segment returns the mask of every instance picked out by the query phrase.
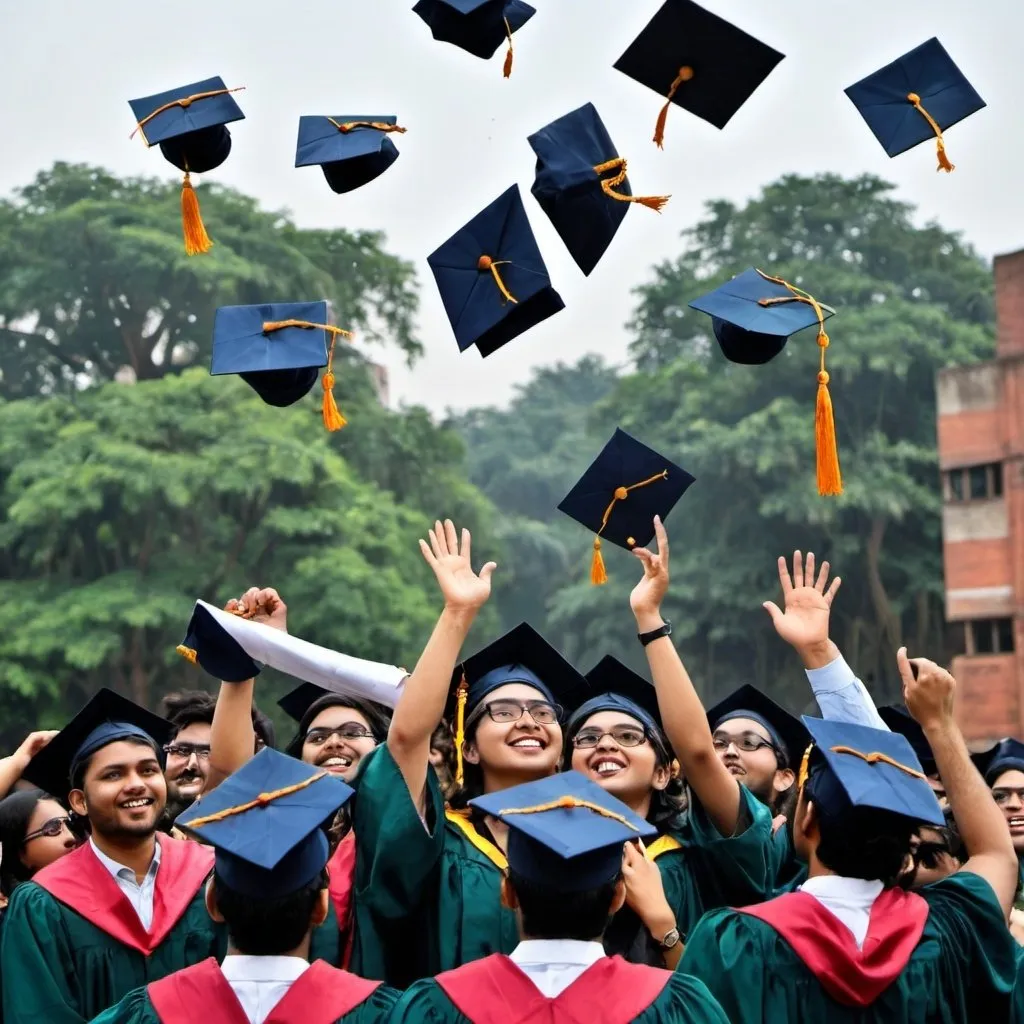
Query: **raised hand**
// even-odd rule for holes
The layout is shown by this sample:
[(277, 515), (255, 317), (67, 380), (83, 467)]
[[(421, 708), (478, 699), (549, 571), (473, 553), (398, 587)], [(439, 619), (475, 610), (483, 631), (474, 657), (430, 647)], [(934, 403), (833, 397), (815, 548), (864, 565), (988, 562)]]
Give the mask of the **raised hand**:
[(650, 621), (660, 616), (660, 608), (670, 583), (669, 562), (670, 553), (667, 533), (660, 518), (656, 516), (654, 520), (655, 537), (657, 550), (654, 554), (648, 548), (636, 547), (631, 551), (642, 563), (644, 576), (634, 588), (630, 596), (630, 604), (643, 633), (650, 625)]
[(287, 606), (274, 588), (262, 588), (252, 587), (238, 599), (228, 600), (224, 610), (287, 633)]
[(14, 756), (22, 767), (27, 766), (34, 756), (47, 746), (52, 739), (58, 734), (58, 730), (48, 730), (44, 731), (37, 731), (30, 733), (18, 748)]
[(913, 718), (925, 729), (952, 721), (956, 683), (954, 677), (946, 670), (934, 662), (924, 658), (909, 659), (905, 646), (897, 651), (897, 664), (903, 684), (904, 701)]
[(841, 584), (840, 578), (836, 576), (826, 590), (830, 567), (827, 561), (822, 562), (819, 572), (815, 580), (815, 558), (812, 552), (808, 553), (805, 562), (801, 552), (796, 550), (793, 557), (793, 572), (791, 578), (785, 557), (778, 558), (778, 571), (784, 599), (784, 612), (772, 601), (764, 602), (763, 606), (768, 613), (779, 636), (801, 653), (829, 646), (829, 620), (831, 604)]
[(429, 543), (421, 539), (419, 543), (424, 558), (433, 570), (448, 609), (475, 612), (487, 602), (491, 592), (491, 576), (497, 565), (493, 562), (485, 563), (478, 575), (474, 573), (471, 564), (471, 534), (466, 528), (462, 530), (460, 547), (458, 534), (452, 520), (446, 520), (443, 525), (439, 519), (429, 531)]

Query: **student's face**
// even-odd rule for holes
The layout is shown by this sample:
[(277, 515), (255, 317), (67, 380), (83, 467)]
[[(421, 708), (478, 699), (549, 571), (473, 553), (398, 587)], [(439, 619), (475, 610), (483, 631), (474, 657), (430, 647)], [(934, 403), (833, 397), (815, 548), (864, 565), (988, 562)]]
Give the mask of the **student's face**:
[[(777, 795), (790, 787), (795, 779), (793, 770), (778, 768), (778, 758), (767, 731), (763, 725), (753, 720), (744, 718), (732, 718), (721, 723), (714, 731), (715, 748), (718, 755), (729, 771), (763, 803), (772, 805)], [(741, 747), (756, 745), (757, 749), (745, 750)]]
[(53, 799), (43, 799), (37, 803), (28, 823), (25, 836), (33, 836), (24, 843), (20, 852), (20, 860), (33, 873), (61, 858), (79, 845), (80, 840), (71, 831), (67, 822), (67, 812)]
[[(631, 806), (649, 797), (654, 790), (664, 790), (671, 776), (668, 767), (658, 767), (655, 751), (641, 723), (631, 716), (623, 712), (608, 710), (597, 712), (586, 719), (574, 736), (571, 767), (587, 776), (607, 791)], [(581, 739), (597, 739), (596, 746), (577, 746)], [(639, 737), (639, 743), (630, 744)]]
[(304, 739), (302, 750), (302, 760), (322, 768), (346, 781), (351, 781), (356, 775), (362, 758), (370, 753), (376, 746), (368, 720), (356, 709), (340, 706), (324, 708), (311, 722)]
[(209, 752), (212, 727), (206, 723), (193, 723), (181, 729), (171, 744), (167, 757), (165, 772), (169, 801), (188, 807), (202, 792), (209, 769)]
[(1015, 849), (1019, 856), (1024, 855), (1024, 773), (1018, 770), (1012, 769), (1004, 772), (995, 779), (992, 786), (992, 795), (1005, 817)]
[(155, 752), (147, 745), (119, 740), (102, 748), (93, 755), (85, 775), (83, 789), (71, 792), (71, 803), (77, 813), (87, 814), (94, 832), (113, 837), (143, 837), (153, 833), (166, 804), (167, 794), (166, 782)]
[[(467, 762), (480, 765), (488, 771), (533, 777), (542, 777), (555, 772), (562, 750), (563, 740), (561, 726), (557, 723), (541, 725), (537, 723), (528, 711), (523, 711), (517, 721), (495, 721), (486, 710), (481, 709), (473, 739), (465, 744), (464, 757)], [(485, 706), (499, 702), (524, 703), (534, 701), (548, 702), (543, 694), (535, 688), (523, 683), (509, 683), (498, 688), (488, 695), (484, 702)]]

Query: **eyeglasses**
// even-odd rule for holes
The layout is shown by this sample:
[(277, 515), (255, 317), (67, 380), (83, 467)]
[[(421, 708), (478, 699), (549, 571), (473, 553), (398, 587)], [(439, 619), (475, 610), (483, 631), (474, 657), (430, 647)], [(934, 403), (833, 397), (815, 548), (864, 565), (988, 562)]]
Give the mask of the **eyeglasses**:
[(578, 749), (589, 749), (597, 747), (605, 735), (609, 736), (621, 747), (635, 747), (640, 745), (648, 739), (646, 731), (638, 727), (626, 725), (618, 725), (604, 731), (594, 728), (581, 730), (573, 739), (573, 746)]
[(558, 723), (562, 713), (562, 708), (558, 706), (545, 701), (537, 700), (522, 702), (511, 700), (495, 700), (485, 705), (484, 709), (493, 722), (500, 724), (511, 724), (520, 721), (527, 712), (537, 725), (553, 725)]
[(1018, 802), (1024, 803), (1024, 788), (1001, 787), (992, 791), (992, 796), (997, 805), (1003, 806), (1009, 801), (1011, 796), (1015, 796)]
[(744, 733), (738, 736), (734, 736), (723, 733), (716, 733), (713, 738), (714, 749), (718, 752), (725, 752), (733, 743), (741, 752), (755, 752), (763, 748), (769, 748), (776, 752), (775, 745), (770, 741), (751, 733)]
[(209, 760), (211, 749), (209, 744), (173, 743), (163, 746), (164, 752), (170, 757), (174, 757), (186, 760), (190, 759), (193, 755), (200, 760)]
[(374, 739), (373, 733), (365, 727), (355, 722), (347, 722), (335, 727), (321, 727), (310, 729), (305, 736), (304, 743), (316, 746), (322, 746), (332, 735), (336, 735), (343, 740), (352, 740), (365, 738)]
[(918, 846), (911, 851), (915, 864), (930, 869), (937, 868), (942, 857), (951, 855), (950, 847), (945, 842), (929, 842), (921, 841)]
[(35, 838), (44, 837), (54, 838), (60, 835), (65, 827), (75, 836), (78, 834), (72, 825), (72, 820), (68, 815), (49, 819), (38, 829), (25, 835), (22, 843), (26, 844)]

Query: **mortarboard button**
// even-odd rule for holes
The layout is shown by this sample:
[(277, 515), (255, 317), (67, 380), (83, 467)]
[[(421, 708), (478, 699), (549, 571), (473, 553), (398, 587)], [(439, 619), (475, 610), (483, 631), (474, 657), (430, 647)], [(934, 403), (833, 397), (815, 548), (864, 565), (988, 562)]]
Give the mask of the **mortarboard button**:
[(333, 432), (346, 425), (346, 421), (339, 411), (334, 398), (333, 351), (338, 336), (352, 338), (351, 333), (328, 323), (328, 307), (325, 301), (300, 303), (279, 303), (218, 308), (215, 316), (211, 375), (238, 374), (270, 405), (281, 407), (293, 404), (309, 393), (316, 380), (319, 368), (327, 366), (322, 380), (323, 394), (322, 412), (325, 427)]
[(393, 133), (405, 133), (406, 129), (397, 124), (397, 117), (390, 115), (341, 115), (337, 117), (321, 116), (300, 117), (295, 166), (320, 165), (331, 190), (338, 194), (350, 192), (366, 184), (382, 174), (398, 159), (399, 151), (389, 136)]
[(428, 259), (460, 350), (464, 351), (474, 345), (486, 357), (511, 340), (564, 308), (564, 302), (553, 287), (534, 235), (517, 185), (513, 185), (431, 254)]
[(667, 114), (673, 102), (721, 129), (750, 97), (783, 58), (782, 54), (690, 0), (666, 0), (649, 23), (615, 64), (615, 68), (664, 97), (665, 101), (657, 120), (653, 142), (662, 148)]
[(633, 196), (626, 175), (626, 160), (620, 157), (595, 107), (589, 103), (556, 120), (529, 137), (529, 142), (537, 156), (536, 176), (532, 192), (584, 274), (589, 275), (610, 244), (632, 202), (660, 211), (668, 200), (668, 196)]
[(184, 174), (181, 200), (185, 249), (188, 256), (208, 252), (212, 245), (202, 220), (198, 200), (191, 182), (191, 173), (204, 173), (221, 165), (230, 153), (231, 139), (227, 124), (245, 118), (232, 93), (245, 88), (228, 89), (219, 76), (162, 93), (129, 101), (137, 122), (132, 137), (139, 132), (147, 146), (159, 144), (164, 157)]
[(842, 482), (838, 456), (832, 404), (828, 386), (830, 378), (825, 368), (825, 350), (831, 342), (823, 324), (835, 311), (820, 303), (809, 293), (781, 278), (771, 276), (756, 268), (749, 268), (713, 291), (689, 303), (690, 307), (711, 316), (713, 329), (724, 355), (731, 361), (744, 364), (766, 363), (779, 354), (789, 336), (814, 324), (818, 326), (817, 342), (820, 350), (815, 426), (818, 493), (826, 497), (842, 494)]
[(655, 687), (640, 675), (632, 671), (613, 656), (607, 655), (584, 675), (594, 695), (579, 707), (573, 714), (568, 727), (569, 731), (597, 712), (610, 710), (623, 712), (636, 718), (648, 728), (659, 732), (662, 728), (661, 714)]
[(482, 59), (490, 59), (502, 43), (507, 41), (507, 51), (503, 70), (504, 78), (510, 77), (513, 64), (513, 48), (512, 37), (537, 11), (522, 0), (419, 0), (413, 9), (430, 28), (434, 39), (453, 44)]
[(712, 732), (725, 722), (738, 718), (746, 718), (760, 723), (785, 757), (790, 768), (796, 768), (810, 741), (810, 735), (800, 719), (790, 713), (757, 688), (749, 684), (744, 684), (706, 712)]
[(953, 61), (937, 38), (932, 38), (878, 71), (844, 90), (889, 156), (894, 157), (932, 138), (937, 141), (938, 170), (950, 172), (954, 169), (946, 154), (943, 131), (986, 106), (983, 100)]
[(560, 510), (595, 533), (591, 574), (592, 583), (599, 585), (608, 581), (600, 545), (604, 539), (628, 550), (648, 544), (654, 535), (653, 519), (657, 515), (664, 519), (695, 479), (692, 475), (617, 427), (614, 434), (591, 465), (558, 506)]

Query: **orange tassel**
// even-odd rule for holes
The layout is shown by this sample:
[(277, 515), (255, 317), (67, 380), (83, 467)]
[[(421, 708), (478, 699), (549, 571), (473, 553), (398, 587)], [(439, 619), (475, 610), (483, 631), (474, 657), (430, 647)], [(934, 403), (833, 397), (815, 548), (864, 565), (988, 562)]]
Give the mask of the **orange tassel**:
[(818, 388), (816, 405), (815, 428), (817, 467), (817, 484), (819, 496), (834, 496), (842, 494), (843, 489), (839, 462), (832, 404), (828, 388), (829, 378), (827, 371), (821, 370), (818, 375)]
[(465, 711), (468, 698), (468, 684), (464, 671), (457, 689), (457, 700), (455, 730), (456, 784), (461, 786), (464, 781), (463, 747), (465, 742)]
[(942, 131), (939, 125), (926, 109), (922, 105), (920, 97), (917, 93), (912, 92), (907, 95), (907, 99), (925, 119), (935, 134), (936, 138), (938, 165), (937, 170), (948, 173), (953, 171), (956, 167), (950, 161), (946, 153)]
[(193, 665), (197, 665), (197, 651), (184, 645), (177, 645), (175, 652), (187, 660)]
[(606, 583), (608, 578), (604, 561), (601, 549), (602, 546), (600, 538), (595, 538), (593, 545), (593, 556), (590, 576), (592, 585), (602, 585)]
[(599, 176), (610, 170), (618, 170), (617, 174), (610, 178), (601, 180), (601, 186), (603, 191), (608, 197), (618, 201), (635, 203), (649, 208), (659, 213), (669, 200), (670, 196), (631, 196), (616, 190), (626, 181), (627, 173), (627, 161), (620, 157), (595, 166), (594, 170)]
[(184, 178), (181, 196), (181, 205), (184, 240), (186, 254), (190, 256), (209, 252), (213, 244), (207, 233), (202, 218), (198, 199), (190, 178), (190, 174), (186, 172)]
[(341, 429), (347, 425), (347, 421), (338, 408), (333, 393), (335, 378), (333, 372), (327, 372), (322, 379), (323, 394), (322, 409), (323, 422), (327, 430), (333, 432)]
[(663, 148), (664, 137), (668, 112), (677, 91), (680, 85), (692, 79), (694, 74), (692, 67), (682, 66), (672, 83), (666, 97), (666, 101), (658, 115), (653, 141), (659, 148)]
[(513, 53), (512, 32), (508, 20), (504, 19), (505, 28), (508, 42), (508, 49), (504, 61), (503, 74), (504, 78), (508, 79), (512, 73), (514, 55)]

